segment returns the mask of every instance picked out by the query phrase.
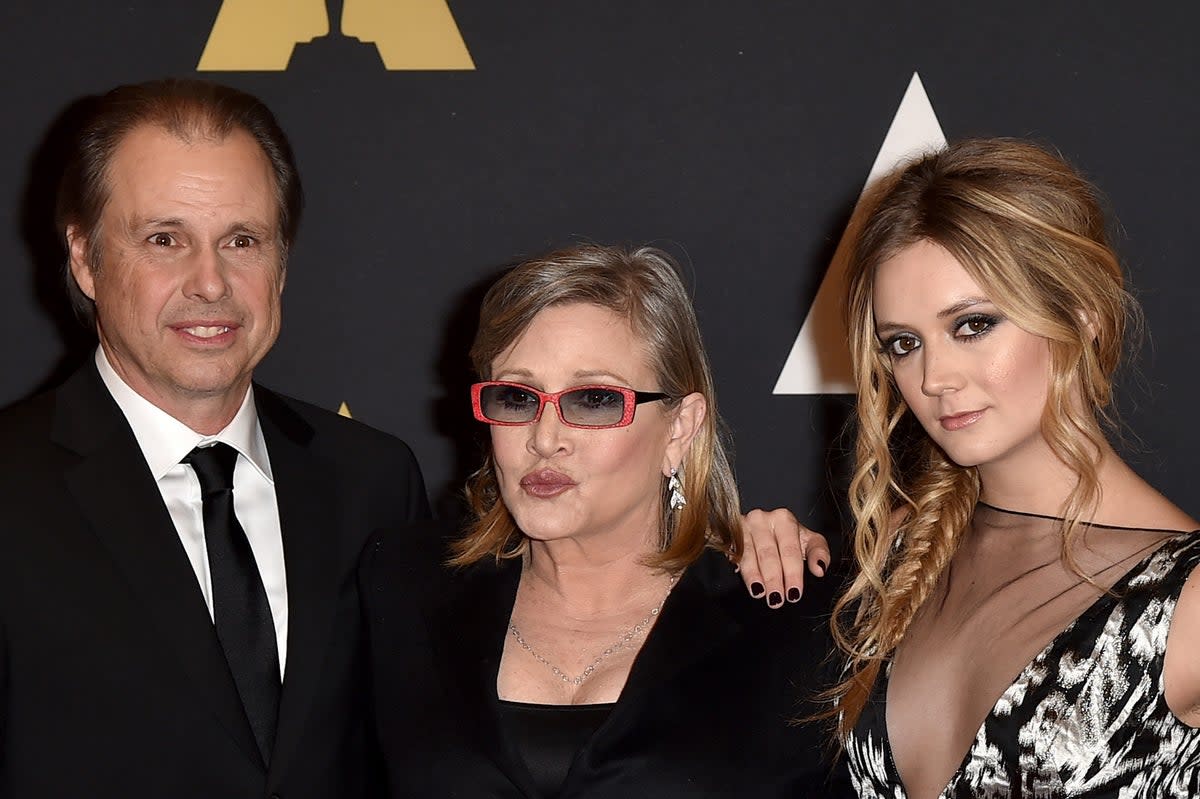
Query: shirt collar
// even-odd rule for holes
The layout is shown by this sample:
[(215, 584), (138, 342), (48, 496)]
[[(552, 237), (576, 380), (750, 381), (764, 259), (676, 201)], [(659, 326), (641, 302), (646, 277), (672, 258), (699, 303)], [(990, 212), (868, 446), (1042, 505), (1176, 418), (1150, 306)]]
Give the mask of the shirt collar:
[(220, 441), (232, 447), (252, 464), (265, 480), (274, 483), (264, 438), (257, 414), (253, 390), (249, 388), (237, 413), (226, 427), (214, 435), (206, 436), (196, 432), (140, 395), (121, 378), (109, 361), (101, 346), (96, 349), (95, 362), (102, 380), (129, 423), (154, 479), (159, 480), (197, 446), (205, 446)]

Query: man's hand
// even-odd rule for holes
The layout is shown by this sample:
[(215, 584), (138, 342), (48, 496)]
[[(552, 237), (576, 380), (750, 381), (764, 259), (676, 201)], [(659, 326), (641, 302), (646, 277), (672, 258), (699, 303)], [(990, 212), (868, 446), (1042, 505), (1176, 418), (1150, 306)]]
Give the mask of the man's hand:
[(831, 559), (830, 549), (824, 536), (801, 525), (790, 511), (782, 508), (767, 512), (756, 508), (743, 517), (744, 551), (737, 567), (751, 595), (756, 598), (765, 597), (769, 606), (773, 608), (781, 607), (785, 601), (798, 602), (803, 593), (805, 567), (818, 577), (824, 576)]

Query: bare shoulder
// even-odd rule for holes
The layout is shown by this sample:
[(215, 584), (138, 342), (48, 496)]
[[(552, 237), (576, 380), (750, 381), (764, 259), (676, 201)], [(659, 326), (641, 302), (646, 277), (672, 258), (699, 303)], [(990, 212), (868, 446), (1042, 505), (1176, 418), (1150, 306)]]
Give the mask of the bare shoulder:
[(1142, 517), (1145, 521), (1141, 523), (1144, 527), (1161, 530), (1168, 530), (1192, 533), (1200, 529), (1200, 524), (1189, 514), (1161, 495), (1154, 492), (1158, 501), (1151, 501)]
[(1200, 529), (1200, 524), (1190, 515), (1138, 475), (1127, 465), (1120, 461), (1116, 461), (1108, 467), (1103, 484), (1103, 492), (1097, 520), (1124, 527), (1179, 531), (1195, 531)]
[(1143, 525), (1157, 529), (1190, 532), (1200, 530), (1200, 523), (1189, 514), (1155, 489), (1147, 486), (1149, 490), (1145, 493), (1145, 497), (1141, 498), (1142, 506), (1135, 506), (1133, 510), (1142, 514), (1146, 520)]

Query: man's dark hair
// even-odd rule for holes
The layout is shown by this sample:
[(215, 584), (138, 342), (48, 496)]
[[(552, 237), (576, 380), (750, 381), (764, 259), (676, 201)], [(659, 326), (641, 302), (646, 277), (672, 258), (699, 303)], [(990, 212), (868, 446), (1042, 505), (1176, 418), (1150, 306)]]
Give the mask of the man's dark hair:
[[(303, 203), (302, 187), (291, 146), (271, 111), (257, 97), (230, 87), (194, 79), (165, 79), (118, 87), (98, 98), (79, 132), (66, 164), (57, 198), (56, 221), (58, 231), (65, 241), (67, 227), (73, 224), (88, 242), (87, 260), (92, 269), (99, 268), (100, 219), (110, 193), (108, 172), (114, 153), (126, 135), (142, 126), (158, 127), (187, 142), (202, 139), (221, 141), (238, 129), (253, 137), (269, 160), (274, 177), (277, 196), (278, 226), (284, 259), (296, 235)], [(80, 290), (71, 271), (68, 256), (65, 277), (70, 300), (78, 316), (90, 327), (94, 325), (94, 303)]]

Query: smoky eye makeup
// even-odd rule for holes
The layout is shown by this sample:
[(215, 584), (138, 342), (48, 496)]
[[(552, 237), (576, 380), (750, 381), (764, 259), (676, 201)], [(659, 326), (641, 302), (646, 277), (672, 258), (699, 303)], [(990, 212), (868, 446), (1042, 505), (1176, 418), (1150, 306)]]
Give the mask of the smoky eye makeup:
[(882, 354), (893, 359), (903, 358), (920, 347), (920, 340), (916, 335), (906, 332), (897, 332), (879, 341), (879, 349)]
[[(966, 343), (971, 343), (984, 337), (1007, 318), (997, 313), (974, 312), (963, 314), (953, 319), (949, 327), (950, 334), (955, 338)], [(880, 353), (893, 359), (902, 359), (921, 347), (921, 339), (915, 334), (904, 330), (890, 334), (885, 338), (877, 338)]]
[(955, 319), (952, 326), (952, 333), (956, 338), (973, 340), (982, 338), (992, 331), (998, 324), (1004, 321), (1004, 317), (998, 314), (977, 312), (963, 315)]

